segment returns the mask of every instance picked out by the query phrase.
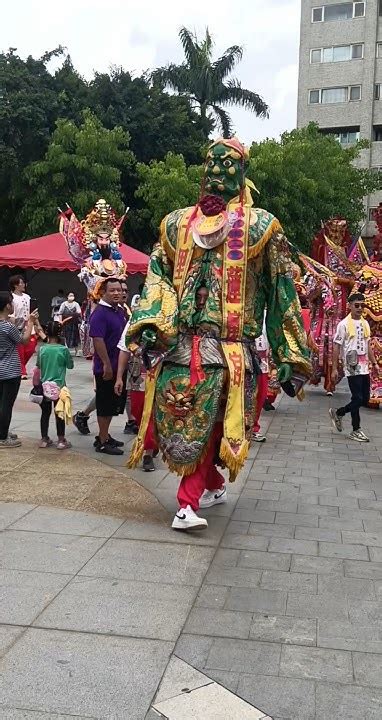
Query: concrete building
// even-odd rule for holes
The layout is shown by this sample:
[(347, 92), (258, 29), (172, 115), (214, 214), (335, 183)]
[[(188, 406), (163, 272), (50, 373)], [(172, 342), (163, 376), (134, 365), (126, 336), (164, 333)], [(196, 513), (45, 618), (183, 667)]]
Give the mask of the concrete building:
[[(300, 129), (313, 120), (326, 132), (335, 134), (339, 141), (346, 147), (360, 139), (370, 140), (370, 148), (362, 151), (359, 166), (382, 169), (382, 0), (373, 0), (342, 2), (331, 0), (302, 0), (299, 74), (298, 113), (297, 124)], [(382, 190), (365, 199), (365, 224), (362, 233), (365, 237), (375, 234), (375, 225), (372, 221), (373, 210), (382, 200)]]

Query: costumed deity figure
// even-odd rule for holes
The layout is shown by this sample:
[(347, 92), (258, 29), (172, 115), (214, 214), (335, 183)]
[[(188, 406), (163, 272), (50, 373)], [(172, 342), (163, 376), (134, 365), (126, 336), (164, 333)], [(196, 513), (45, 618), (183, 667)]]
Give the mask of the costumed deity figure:
[(123, 260), (120, 250), (120, 234), (127, 212), (119, 219), (114, 211), (104, 199), (99, 199), (94, 207), (82, 221), (78, 220), (74, 212), (69, 206), (64, 212), (60, 211), (60, 222), (59, 229), (65, 238), (70, 255), (77, 264), (80, 271), (78, 276), (87, 288), (87, 305), (83, 312), (83, 320), (81, 328), (82, 346), (83, 355), (88, 358), (92, 353), (92, 345), (89, 335), (89, 318), (95, 303), (99, 298), (99, 291), (103, 280), (108, 277), (114, 277), (121, 279), (126, 277), (126, 264)]
[(235, 479), (247, 456), (254, 417), (256, 382), (252, 352), (255, 338), (261, 335), (265, 306), (267, 335), (279, 373), (279, 379), (290, 394), (299, 393), (311, 370), (299, 303), (293, 283), (289, 247), (277, 219), (263, 209), (252, 209), (252, 199), (244, 178), (249, 155), (237, 138), (216, 140), (209, 148), (205, 166), (202, 197), (195, 206), (171, 212), (161, 223), (160, 238), (152, 253), (146, 280), (139, 305), (133, 312), (127, 335), (128, 346), (151, 360), (151, 369), (147, 372), (145, 403), (141, 425), (129, 461), (130, 467), (136, 466), (142, 456), (145, 433), (153, 407), (155, 428), (160, 448), (170, 469), (182, 476), (178, 492), (179, 512), (174, 519), (173, 528), (183, 530), (207, 526), (207, 521), (195, 515), (199, 507), (208, 507), (226, 499), (224, 479), (215, 466), (220, 464), (228, 468), (231, 482)]
[(372, 407), (379, 407), (382, 403), (382, 202), (374, 213), (374, 219), (377, 225), (378, 231), (373, 242), (373, 253), (371, 259), (363, 265), (362, 269), (357, 273), (356, 280), (353, 291), (359, 291), (363, 293), (365, 298), (364, 316), (370, 324), (371, 337), (370, 344), (379, 367), (378, 372), (371, 368), (370, 373), (371, 384), (369, 405)]
[(296, 290), (300, 301), (301, 311), (304, 327), (307, 337), (307, 345), (311, 353), (311, 355), (318, 352), (318, 347), (313, 337), (311, 330), (312, 314), (307, 294), (307, 290), (305, 282), (305, 278), (302, 278), (302, 274), (300, 266), (296, 263), (292, 263), (293, 278)]
[[(333, 349), (333, 338), (338, 324), (346, 315), (347, 298), (354, 281), (355, 273), (358, 268), (348, 257), (351, 246), (351, 239), (346, 220), (336, 217), (326, 222), (314, 239), (312, 247), (312, 254), (314, 262), (305, 256), (299, 256), (308, 271), (305, 281), (306, 291), (312, 314), (311, 335), (318, 349), (313, 355), (313, 373), (311, 383), (318, 386), (324, 378), (324, 389), (328, 395), (332, 395), (335, 389), (331, 376)], [(340, 372), (339, 380), (343, 379)]]

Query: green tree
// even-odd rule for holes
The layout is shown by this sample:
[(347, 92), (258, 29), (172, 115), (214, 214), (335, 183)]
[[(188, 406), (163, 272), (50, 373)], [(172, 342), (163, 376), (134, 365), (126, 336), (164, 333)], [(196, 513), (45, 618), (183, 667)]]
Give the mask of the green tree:
[(21, 231), (20, 215), (24, 198), (21, 177), (26, 164), (40, 158), (46, 151), (59, 108), (59, 103), (55, 89), (53, 76), (47, 71), (47, 65), (52, 58), (62, 55), (62, 48), (58, 48), (36, 60), (30, 56), (24, 61), (16, 53), (15, 48), (0, 54), (0, 244), (18, 239)]
[(23, 220), (27, 236), (43, 234), (57, 229), (57, 206), (65, 207), (66, 202), (71, 205), (79, 217), (83, 217), (100, 197), (104, 197), (119, 213), (123, 212), (124, 202), (121, 186), (121, 171), (133, 165), (134, 157), (129, 148), (129, 135), (120, 126), (108, 131), (91, 112), (86, 110), (80, 127), (69, 120), (59, 120), (44, 158), (29, 165), (25, 171), (25, 178), (29, 188), (29, 196), (23, 208)]
[(118, 125), (128, 131), (131, 139), (130, 146), (139, 161), (146, 163), (153, 159), (163, 159), (167, 152), (182, 153), (189, 164), (201, 162), (201, 150), (204, 140), (200, 116), (193, 110), (187, 98), (170, 95), (157, 86), (152, 86), (147, 76), (133, 77), (121, 68), (113, 68), (110, 73), (96, 74), (89, 86), (89, 105), (105, 126), (110, 129)]
[(260, 117), (264, 118), (268, 117), (269, 109), (264, 100), (255, 92), (241, 87), (241, 83), (237, 79), (228, 77), (242, 57), (244, 48), (235, 45), (227, 49), (219, 59), (213, 61), (213, 40), (207, 27), (203, 41), (199, 41), (196, 35), (183, 26), (179, 33), (186, 60), (180, 66), (172, 63), (164, 67), (159, 68), (152, 73), (153, 80), (164, 87), (168, 86), (182, 96), (189, 98), (192, 103), (199, 108), (206, 140), (208, 138), (212, 117), (214, 126), (219, 126), (223, 133), (224, 137), (230, 137), (233, 133), (232, 123), (229, 115), (224, 107), (234, 105), (244, 107)]
[[(37, 59), (30, 57), (23, 61), (14, 49), (0, 55), (0, 244), (18, 241), (30, 233), (29, 218), (33, 202), (31, 181), (24, 169), (34, 162), (43, 161), (58, 120), (70, 120), (77, 126), (82, 123), (84, 109), (90, 108), (106, 129), (111, 130), (118, 126), (130, 136), (130, 148), (140, 162), (148, 162), (152, 159), (163, 159), (168, 151), (182, 152), (188, 164), (201, 162), (203, 144), (205, 140), (200, 115), (193, 110), (187, 98), (169, 94), (158, 86), (153, 86), (148, 76), (134, 78), (120, 67), (103, 74), (96, 73), (92, 80), (87, 81), (77, 72), (65, 50), (59, 47)], [(151, 232), (148, 222), (138, 221), (140, 200), (134, 197), (139, 182), (133, 165), (129, 164), (121, 169), (120, 185), (123, 198), (132, 208), (126, 227), (132, 241), (138, 246)], [(49, 72), (51, 59), (63, 57), (63, 62), (55, 72)], [(56, 186), (52, 186), (52, 196), (57, 190)], [(24, 207), (28, 203), (27, 214)]]
[(148, 164), (138, 163), (137, 170), (140, 183), (135, 196), (143, 199), (145, 207), (141, 212), (141, 216), (149, 220), (152, 230), (156, 235), (161, 221), (166, 214), (176, 209), (192, 205), (197, 202), (200, 192), (202, 173), (202, 166), (191, 166), (187, 167), (183, 156), (169, 152), (163, 161), (152, 161)]
[(282, 134), (280, 140), (266, 140), (252, 145), (250, 149), (250, 162), (248, 176), (255, 184), (260, 192), (259, 197), (255, 196), (255, 202), (277, 216), (282, 224), (289, 239), (305, 252), (309, 253), (313, 237), (321, 226), (321, 222), (335, 215), (342, 215), (348, 220), (352, 233), (358, 233), (365, 216), (363, 201), (364, 196), (380, 188), (380, 178), (369, 170), (357, 168), (354, 163), (365, 143), (360, 143), (347, 149), (343, 148), (333, 135), (324, 134), (312, 123), (305, 128)]

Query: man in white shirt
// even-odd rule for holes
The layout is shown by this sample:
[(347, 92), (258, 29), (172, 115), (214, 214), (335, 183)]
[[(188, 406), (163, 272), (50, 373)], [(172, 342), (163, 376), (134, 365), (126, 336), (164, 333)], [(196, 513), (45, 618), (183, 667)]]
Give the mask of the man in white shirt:
[[(9, 286), (12, 293), (14, 311), (11, 317), (19, 331), (23, 332), (28, 320), (30, 316), (30, 297), (25, 291), (26, 287), (24, 279), (22, 275), (13, 275), (9, 281)], [(27, 370), (26, 366), (29, 360), (35, 351), (37, 340), (37, 336), (33, 334), (27, 344), (21, 344), (17, 347), (21, 365), (21, 375), (22, 379), (27, 379)]]
[(360, 408), (367, 405), (370, 395), (370, 385), (369, 362), (375, 371), (379, 368), (370, 344), (370, 327), (367, 321), (362, 317), (365, 298), (362, 293), (356, 292), (349, 296), (348, 302), (350, 307), (350, 314), (338, 324), (334, 339), (332, 369), (332, 379), (335, 384), (338, 380), (338, 363), (341, 358), (351, 393), (351, 400), (347, 405), (336, 409), (330, 408), (329, 412), (333, 426), (341, 433), (343, 429), (342, 420), (347, 413), (351, 414), (353, 430), (350, 434), (350, 438), (359, 442), (369, 442), (369, 438), (361, 431), (360, 414)]

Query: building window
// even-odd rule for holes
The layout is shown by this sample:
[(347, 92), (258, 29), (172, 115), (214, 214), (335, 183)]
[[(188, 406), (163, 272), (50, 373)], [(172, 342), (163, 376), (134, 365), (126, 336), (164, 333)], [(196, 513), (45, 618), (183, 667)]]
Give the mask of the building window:
[(312, 22), (322, 22), (324, 18), (323, 9), (323, 7), (319, 7), (317, 8), (313, 8), (312, 13)]
[(320, 102), (320, 90), (311, 90), (309, 94), (309, 103), (312, 104), (319, 104)]
[(345, 130), (334, 134), (335, 138), (341, 145), (345, 145), (347, 146), (356, 144), (360, 138), (360, 132), (352, 130)]
[(381, 98), (381, 85), (382, 84), (379, 83), (375, 84), (374, 99), (376, 100), (380, 100)]
[(323, 89), (321, 95), (321, 104), (343, 103), (348, 101), (348, 87), (339, 87), (337, 88), (333, 88)]
[(382, 16), (382, 0), (379, 0), (379, 16)]
[(322, 49), (315, 49), (311, 50), (311, 55), (310, 60), (311, 64), (320, 63), (322, 62)]
[(377, 45), (377, 50), (376, 54), (377, 58), (382, 58), (382, 42), (378, 42)]
[(379, 208), (375, 207), (369, 207), (369, 212), (368, 217), (369, 221), (371, 221), (375, 222), (375, 216), (374, 218), (375, 211)]
[(350, 101), (359, 101), (361, 98), (361, 88), (360, 84), (355, 86), (349, 86), (310, 90), (309, 93), (309, 104), (325, 104), (344, 103)]
[(373, 127), (373, 141), (377, 142), (381, 142), (382, 140), (382, 125), (376, 125), (374, 126)]
[(359, 85), (357, 86), (352, 86), (350, 87), (350, 91), (349, 100), (352, 101), (360, 101), (361, 99), (361, 86)]
[(351, 47), (351, 59), (362, 59), (364, 54), (364, 47), (363, 43), (358, 43), (360, 44), (353, 44)]
[(326, 63), (346, 61), (354, 59), (363, 59), (364, 46), (362, 42), (354, 45), (345, 45), (316, 49), (311, 49), (311, 64), (320, 63)]
[(354, 17), (364, 17), (365, 15), (365, 2), (354, 2), (354, 7), (353, 11)]
[(321, 129), (322, 134), (331, 136), (336, 140), (342, 145), (347, 146), (353, 145), (360, 140), (360, 126), (350, 126), (352, 127), (329, 128)]
[(312, 9), (312, 22), (334, 21), (351, 19), (365, 16), (365, 2), (343, 2), (338, 4), (320, 6)]

